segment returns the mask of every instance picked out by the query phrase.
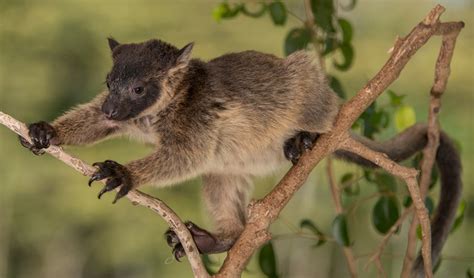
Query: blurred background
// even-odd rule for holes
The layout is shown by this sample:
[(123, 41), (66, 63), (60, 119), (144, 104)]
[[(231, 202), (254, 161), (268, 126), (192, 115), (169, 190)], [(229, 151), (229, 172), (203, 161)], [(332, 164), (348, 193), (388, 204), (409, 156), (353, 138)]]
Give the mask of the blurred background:
[[(195, 42), (193, 55), (206, 60), (227, 53), (251, 49), (283, 56), (283, 39), (290, 28), (301, 24), (291, 16), (284, 27), (275, 27), (269, 18), (256, 20), (244, 16), (218, 23), (212, 16), (212, 10), (221, 2), (212, 0), (100, 1), (85, 0), (51, 1), (0, 0), (0, 109), (24, 122), (51, 121), (73, 105), (89, 100), (104, 87), (104, 80), (111, 63), (106, 37), (112, 36), (121, 42), (137, 42), (157, 37), (181, 47), (191, 41)], [(190, 277), (191, 273), (188, 263), (175, 263), (163, 237), (167, 226), (162, 219), (145, 208), (133, 206), (124, 200), (113, 206), (109, 195), (97, 201), (98, 184), (88, 189), (87, 179), (50, 156), (36, 157), (19, 145), (16, 136), (5, 128), (0, 128), (0, 277)], [(467, 203), (463, 226), (451, 235), (443, 252), (443, 261), (437, 273), (437, 277), (465, 277), (468, 267), (474, 272), (474, 172), (474, 114), (473, 110), (474, 66), (474, 3), (469, 0), (440, 1), (447, 9), (441, 20), (464, 20), (467, 26), (459, 36), (452, 64), (452, 69), (440, 116), (442, 127), (461, 144), (464, 167), (464, 199)], [(296, 236), (284, 236), (294, 232), (302, 218), (312, 219), (324, 232), (330, 233), (331, 223), (336, 213), (331, 200), (323, 162), (288, 205), (272, 228), (278, 271), (282, 277), (347, 277), (346, 264), (340, 248), (333, 241), (314, 249), (311, 240)], [(353, 22), (355, 57), (353, 68), (346, 73), (337, 73), (350, 97), (377, 72), (386, 60), (397, 35), (404, 36), (434, 7), (436, 1), (360, 0), (353, 11), (345, 15)], [(433, 80), (434, 66), (440, 45), (440, 37), (433, 37), (413, 58), (391, 88), (400, 94), (406, 94), (405, 102), (415, 106), (417, 121), (426, 121), (429, 93)], [(361, 277), (372, 277), (376, 275), (375, 267), (363, 268), (370, 254), (382, 238), (370, 224), (371, 210), (375, 201), (369, 198), (359, 204), (349, 220), (351, 235)], [(212, 226), (199, 199), (200, 182), (199, 178), (174, 187), (158, 190), (146, 186), (144, 190), (162, 199), (181, 216), (205, 227)], [(123, 163), (143, 156), (151, 150), (143, 145), (117, 138), (86, 148), (69, 147), (68, 151), (90, 163), (111, 158)], [(407, 223), (400, 233), (392, 238), (382, 261), (389, 277), (399, 276), (406, 244)], [(275, 185), (286, 169), (275, 175), (257, 179), (254, 197), (261, 197)], [(303, 1), (294, 0), (285, 2), (295, 14), (304, 17)], [(263, 277), (254, 258), (243, 277)], [(375, 187), (361, 185), (361, 199), (372, 194)], [(337, 162), (337, 174), (356, 167)], [(223, 261), (224, 255), (214, 255), (210, 258), (219, 264)], [(395, 133), (393, 127), (379, 137), (386, 138)], [(432, 192), (436, 201), (438, 192)]]

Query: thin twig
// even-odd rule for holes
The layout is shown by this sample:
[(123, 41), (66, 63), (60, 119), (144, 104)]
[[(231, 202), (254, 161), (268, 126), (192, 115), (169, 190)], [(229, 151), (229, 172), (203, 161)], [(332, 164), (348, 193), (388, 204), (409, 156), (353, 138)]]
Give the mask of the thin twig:
[[(438, 26), (436, 34), (443, 35), (442, 43), (435, 68), (435, 74), (434, 83), (430, 92), (430, 98), (428, 122), (427, 136), (428, 140), (427, 144), (423, 151), (423, 158), (421, 164), (420, 191), (423, 200), (427, 192), (431, 181), (432, 171), (436, 158), (436, 153), (439, 145), (440, 135), (440, 128), (438, 116), (441, 106), (441, 98), (446, 88), (450, 72), (450, 63), (452, 58), (457, 37), (464, 23), (442, 23)], [(408, 240), (406, 254), (403, 264), (402, 277), (409, 277), (411, 272), (416, 250), (416, 243), (417, 237), (416, 232), (419, 221), (416, 217), (413, 217), (408, 234)]]
[(304, 19), (300, 17), (296, 14), (287, 8), (286, 9), (287, 13), (292, 16), (296, 19), (302, 23), (305, 23), (305, 20)]
[[(331, 191), (331, 195), (334, 203), (337, 214), (343, 214), (343, 208), (341, 203), (340, 194), (340, 190), (335, 180), (332, 164), (332, 160), (329, 156), (327, 159), (327, 174)], [(352, 248), (344, 246), (343, 248), (343, 252), (346, 259), (351, 277), (358, 277), (357, 271), (357, 267)]]
[(405, 210), (395, 223), (393, 224), (389, 230), (385, 235), (382, 240), (379, 244), (376, 250), (371, 256), (369, 260), (364, 267), (364, 269), (367, 269), (371, 262), (381, 262), (381, 257), (386, 246), (389, 240), (393, 234), (397, 232), (399, 228), (406, 218), (412, 213), (414, 208), (412, 204), (409, 208), (405, 209)]
[[(201, 277), (205, 278), (209, 276), (200, 257), (199, 252), (189, 231), (177, 215), (161, 200), (144, 193), (137, 190), (132, 190), (125, 196), (135, 205), (139, 204), (152, 210), (161, 216), (176, 233), (185, 250), (188, 259), (195, 277)], [(85, 176), (90, 176), (97, 170), (83, 161), (68, 154), (61, 147), (55, 146), (51, 146), (44, 150), (54, 157), (60, 160)], [(30, 139), (26, 125), (15, 119), (7, 114), (0, 112), (0, 123), (19, 135), (29, 140)]]
[(372, 150), (352, 138), (348, 138), (343, 144), (342, 148), (368, 159), (391, 174), (398, 177), (402, 178), (406, 183), (414, 204), (417, 216), (421, 224), (422, 236), (422, 254), (424, 259), (425, 273), (428, 278), (432, 277), (431, 250), (431, 234), (430, 219), (419, 190), (417, 180), (418, 171), (400, 165), (388, 159), (386, 155)]
[(315, 18), (312, 10), (311, 1), (309, 0), (304, 0), (304, 6), (306, 17), (306, 21), (304, 22), (307, 27), (310, 31), (313, 37), (312, 42), (315, 48), (320, 66), (323, 71), (325, 71), (325, 61), (322, 55), (322, 51), (321, 46), (318, 42), (318, 27), (315, 23)]

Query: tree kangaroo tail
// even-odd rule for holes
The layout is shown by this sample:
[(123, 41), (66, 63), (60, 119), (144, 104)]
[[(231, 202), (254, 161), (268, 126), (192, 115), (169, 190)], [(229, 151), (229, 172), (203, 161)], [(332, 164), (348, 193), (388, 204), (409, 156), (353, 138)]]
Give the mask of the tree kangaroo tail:
[[(433, 266), (437, 262), (443, 246), (452, 227), (460, 200), (462, 189), (461, 173), (462, 169), (460, 157), (452, 141), (445, 132), (441, 132), (440, 137), (440, 144), (436, 156), (436, 164), (440, 172), (441, 180), (441, 189), (440, 193), (439, 204), (432, 220), (431, 226), (432, 236), (432, 256)], [(362, 143), (373, 150), (387, 154), (393, 161), (403, 161), (424, 148), (427, 143), (427, 124), (416, 124), (387, 141), (383, 142), (376, 142), (364, 137), (352, 133), (353, 138)], [(367, 167), (377, 167), (375, 164), (355, 154), (341, 150), (336, 151), (336, 157)], [(424, 277), (423, 259), (419, 254), (413, 267), (413, 275), (416, 277)]]

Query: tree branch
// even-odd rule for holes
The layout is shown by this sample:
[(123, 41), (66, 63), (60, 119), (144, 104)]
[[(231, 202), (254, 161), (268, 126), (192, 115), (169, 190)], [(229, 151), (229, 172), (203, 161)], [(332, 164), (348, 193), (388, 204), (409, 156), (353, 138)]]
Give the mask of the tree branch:
[[(249, 207), (249, 213), (248, 222), (243, 232), (229, 253), (216, 277), (234, 277), (240, 274), (253, 253), (270, 238), (268, 231), (269, 226), (276, 218), (293, 195), (302, 185), (314, 167), (326, 156), (338, 148), (348, 140), (347, 131), (366, 108), (397, 78), (404, 67), (417, 50), (423, 46), (432, 35), (442, 32), (449, 28), (462, 28), (462, 22), (443, 24), (439, 23), (439, 18), (445, 9), (441, 5), (437, 5), (405, 38), (397, 40), (389, 59), (379, 72), (350, 100), (342, 106), (331, 132), (322, 135), (317, 141), (312, 151), (303, 155), (296, 166), (292, 167), (289, 171), (274, 189), (262, 199), (252, 203)], [(420, 195), (416, 179), (416, 171), (409, 169), (399, 172), (395, 170), (405, 169), (395, 163), (388, 163), (383, 155), (364, 150), (363, 146), (355, 148), (357, 142), (345, 146), (351, 149), (353, 148), (368, 154), (372, 154), (377, 157), (376, 164), (383, 163), (389, 172), (399, 173), (406, 182), (415, 205), (417, 216), (421, 220), (423, 236), (423, 255), (427, 277), (431, 277), (430, 230), (430, 224), (426, 209)]]
[(389, 230), (385, 235), (375, 251), (371, 256), (369, 260), (363, 269), (367, 269), (370, 264), (370, 263), (374, 262), (377, 266), (381, 265), (381, 257), (383, 253), (384, 249), (388, 243), (388, 242), (392, 235), (396, 233), (398, 230), (399, 226), (401, 226), (405, 219), (412, 213), (414, 208), (412, 204), (410, 207), (406, 209), (393, 225), (391, 226)]
[(422, 253), (424, 260), (424, 264), (426, 277), (432, 277), (431, 250), (431, 236), (430, 221), (428, 212), (425, 206), (418, 187), (417, 178), (418, 171), (400, 165), (388, 159), (385, 154), (376, 152), (370, 149), (364, 145), (350, 138), (343, 143), (342, 147), (343, 149), (354, 153), (368, 159), (391, 174), (403, 179), (406, 183), (414, 204), (417, 216), (421, 224), (422, 236)]
[[(133, 206), (138, 204), (148, 208), (160, 215), (176, 233), (185, 250), (188, 259), (195, 277), (205, 278), (209, 276), (202, 262), (197, 248), (189, 231), (177, 215), (161, 200), (144, 193), (137, 190), (132, 190), (125, 196), (132, 202)], [(61, 147), (55, 146), (51, 146), (44, 151), (55, 157), (85, 176), (90, 176), (97, 170), (83, 161), (68, 154)], [(19, 135), (30, 141), (27, 126), (10, 116), (0, 111), (0, 123)]]
[[(423, 158), (421, 164), (421, 169), (420, 190), (422, 198), (424, 199), (429, 187), (431, 181), (432, 171), (436, 158), (436, 153), (439, 145), (440, 135), (440, 127), (438, 119), (438, 115), (441, 105), (441, 99), (446, 87), (450, 72), (450, 63), (452, 58), (457, 37), (459, 33), (464, 25), (462, 22), (453, 22), (449, 23), (440, 23), (437, 28), (436, 35), (443, 35), (442, 43), (435, 68), (435, 74), (434, 83), (430, 92), (430, 100), (428, 122), (428, 128), (427, 132), (428, 142), (423, 151)], [(418, 219), (414, 217), (411, 223), (408, 235), (408, 241), (406, 253), (403, 264), (402, 277), (409, 277), (410, 275), (416, 250), (416, 243), (417, 237), (416, 232), (418, 224)]]

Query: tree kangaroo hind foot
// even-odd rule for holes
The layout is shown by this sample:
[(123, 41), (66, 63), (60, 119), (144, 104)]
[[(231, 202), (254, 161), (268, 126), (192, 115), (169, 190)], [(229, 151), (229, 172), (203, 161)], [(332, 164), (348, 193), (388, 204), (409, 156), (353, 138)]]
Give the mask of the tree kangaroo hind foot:
[[(206, 254), (219, 253), (224, 252), (228, 250), (232, 247), (233, 242), (218, 239), (217, 237), (206, 230), (201, 228), (192, 222), (188, 221), (185, 224), (188, 229), (189, 230), (198, 249), (201, 254)], [(183, 246), (175, 232), (171, 229), (168, 229), (165, 233), (165, 237), (168, 244), (172, 249), (172, 252), (176, 260), (179, 261), (182, 257), (186, 256)]]

